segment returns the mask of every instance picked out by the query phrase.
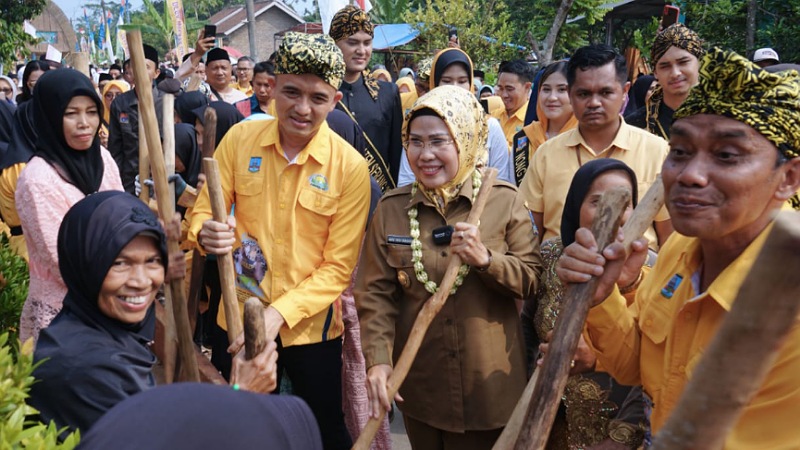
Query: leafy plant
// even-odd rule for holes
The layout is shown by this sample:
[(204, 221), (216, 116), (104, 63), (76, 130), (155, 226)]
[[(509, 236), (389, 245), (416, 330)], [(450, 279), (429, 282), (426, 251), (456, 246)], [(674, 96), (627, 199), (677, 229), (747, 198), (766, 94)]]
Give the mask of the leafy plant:
[(21, 56), (28, 56), (30, 53), (25, 46), (38, 43), (39, 39), (31, 36), (24, 32), (23, 27), (24, 20), (30, 20), (42, 12), (46, 4), (46, 0), (0, 0), (0, 11), (2, 11), (2, 15), (0, 15), (0, 50), (0, 64), (11, 64), (16, 61), (18, 52)]
[(64, 430), (59, 430), (54, 423), (46, 425), (32, 419), (37, 414), (36, 410), (25, 403), (27, 397), (34, 380), (31, 374), (34, 368), (32, 352), (32, 341), (27, 342), (16, 357), (9, 342), (9, 333), (3, 333), (0, 337), (0, 382), (0, 449), (70, 450), (77, 446), (80, 437), (78, 432), (66, 435), (63, 441), (59, 443), (59, 434)]
[(16, 342), (21, 311), (28, 293), (29, 277), (28, 267), (24, 259), (18, 255), (10, 248), (8, 235), (0, 232), (0, 331), (9, 333), (11, 342)]

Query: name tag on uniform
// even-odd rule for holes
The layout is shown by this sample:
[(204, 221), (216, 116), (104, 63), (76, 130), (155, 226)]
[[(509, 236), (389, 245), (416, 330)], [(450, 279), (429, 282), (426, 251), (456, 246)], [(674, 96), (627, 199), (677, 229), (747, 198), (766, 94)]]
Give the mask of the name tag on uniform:
[(412, 237), (410, 236), (393, 235), (389, 235), (387, 241), (389, 244), (398, 245), (410, 246), (412, 243)]

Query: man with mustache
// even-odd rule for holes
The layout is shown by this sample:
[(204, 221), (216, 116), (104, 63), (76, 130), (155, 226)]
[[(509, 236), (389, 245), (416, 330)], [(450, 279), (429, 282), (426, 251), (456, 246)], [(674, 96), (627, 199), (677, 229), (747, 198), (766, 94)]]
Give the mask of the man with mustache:
[(343, 8), (334, 15), (331, 24), (329, 34), (343, 54), (346, 66), (345, 76), (340, 88), (343, 97), (337, 104), (337, 108), (347, 113), (361, 128), (368, 145), (364, 153), (369, 165), (371, 174), (383, 191), (396, 187), (401, 160), (402, 148), (402, 139), (400, 134), (403, 118), (398, 87), (393, 83), (378, 80), (370, 77), (368, 67), (372, 53), (374, 27), (366, 12), (353, 5)]
[[(588, 316), (584, 336), (597, 355), (599, 363), (622, 384), (641, 384), (654, 403), (650, 424), (656, 437), (681, 395), (703, 353), (724, 319), (769, 233), (776, 213), (798, 203), (796, 194), (800, 184), (800, 78), (795, 71), (769, 74), (736, 53), (714, 49), (705, 56), (701, 64), (699, 82), (676, 112), (671, 134), (670, 151), (662, 170), (667, 205), (675, 232), (661, 249), (657, 263), (639, 285), (630, 309), (617, 284), (618, 279), (640, 279), (645, 246), (641, 240), (635, 243), (633, 253), (627, 259), (619, 241), (600, 252), (589, 229), (580, 229), (575, 243), (566, 249), (556, 271), (563, 282), (586, 282), (592, 274), (601, 278)], [(749, 402), (724, 443), (728, 449), (795, 448), (800, 440), (800, 431), (795, 423), (800, 411), (800, 326), (794, 323), (762, 385)]]
[(207, 82), (211, 89), (212, 93), (212, 101), (216, 100), (226, 102), (232, 104), (247, 98), (245, 93), (232, 87), (232, 68), (228, 52), (221, 48), (213, 48), (206, 54), (206, 70)]
[(668, 140), (674, 112), (688, 96), (691, 88), (698, 83), (699, 58), (704, 55), (705, 51), (702, 46), (702, 41), (696, 33), (679, 22), (670, 26), (658, 34), (652, 47), (651, 60), (654, 65), (654, 73), (658, 86), (646, 104), (625, 118), (629, 124), (642, 128), (656, 135)]
[[(574, 174), (587, 161), (599, 158), (614, 158), (625, 162), (637, 175), (640, 199), (657, 178), (668, 147), (666, 141), (645, 131), (627, 124), (620, 115), (625, 96), (631, 84), (627, 81), (627, 69), (624, 57), (607, 45), (590, 45), (577, 50), (569, 62), (567, 73), (569, 99), (579, 126), (547, 141), (534, 153), (526, 173), (520, 184), (520, 193), (532, 215), (542, 241), (558, 236), (560, 231), (561, 218), (567, 193)], [(662, 210), (646, 235), (653, 248), (664, 241), (672, 230), (666, 210)]]

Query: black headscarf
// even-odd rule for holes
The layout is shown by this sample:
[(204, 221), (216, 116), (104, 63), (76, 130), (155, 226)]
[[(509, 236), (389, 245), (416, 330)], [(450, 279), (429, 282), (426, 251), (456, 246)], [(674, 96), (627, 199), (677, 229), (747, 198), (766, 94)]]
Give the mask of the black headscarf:
[(431, 88), (437, 87), (445, 70), (451, 65), (455, 63), (459, 63), (463, 64), (465, 70), (469, 77), (469, 83), (471, 87), (473, 84), (473, 69), (472, 62), (466, 53), (459, 49), (452, 48), (441, 51), (435, 58), (434, 65), (431, 71), (433, 85)]
[(14, 121), (13, 117), (16, 107), (13, 105), (6, 102), (0, 102), (0, 159), (7, 152), (8, 146), (11, 141), (12, 130)]
[(201, 152), (197, 145), (196, 132), (194, 126), (186, 123), (179, 123), (175, 125), (175, 156), (180, 159), (185, 167), (184, 171), (179, 173), (186, 183), (194, 187), (196, 187), (202, 163)]
[(175, 110), (180, 118), (181, 122), (193, 125), (195, 124), (195, 117), (191, 110), (209, 105), (209, 101), (207, 96), (201, 92), (197, 91), (192, 91), (183, 93), (175, 99)]
[(38, 132), (34, 124), (33, 106), (33, 102), (29, 100), (18, 105), (14, 115), (11, 133), (11, 138), (6, 153), (0, 152), (0, 172), (7, 168), (19, 163), (27, 163), (33, 155)]
[(89, 433), (82, 437), (78, 450), (140, 450), (253, 449), (257, 448), (289, 450), (322, 450), (322, 444), (318, 426), (310, 409), (301, 399), (287, 395), (265, 395), (242, 391), (236, 392), (229, 387), (195, 383), (179, 383), (153, 389), (124, 401), (107, 413)]
[(635, 112), (635, 110), (645, 106), (646, 101), (645, 101), (647, 93), (655, 78), (653, 75), (644, 75), (637, 78), (631, 89), (634, 109), (630, 109)]
[(218, 147), (222, 139), (231, 127), (244, 119), (244, 116), (232, 105), (228, 103), (220, 101), (212, 101), (209, 105), (194, 109), (191, 114), (204, 125), (204, 115), (207, 107), (211, 107), (215, 110), (217, 115), (216, 134), (216, 146)]
[(101, 153), (99, 137), (95, 129), (95, 136), (89, 149), (80, 151), (69, 148), (64, 135), (63, 122), (64, 112), (72, 98), (79, 96), (87, 96), (94, 101), (98, 109), (99, 118), (103, 118), (103, 104), (90, 80), (84, 74), (72, 69), (61, 69), (46, 72), (38, 79), (33, 100), (35, 123), (40, 132), (36, 144), (35, 155), (44, 159), (53, 166), (59, 168), (62, 175), (68, 177), (67, 181), (74, 185), (86, 195), (97, 192), (102, 182), (104, 170), (104, 165)]
[(118, 191), (105, 191), (90, 195), (75, 204), (66, 214), (60, 226), (57, 245), (60, 271), (68, 290), (63, 302), (63, 308), (50, 325), (41, 332), (34, 356), (36, 362), (45, 360), (33, 373), (38, 382), (32, 386), (30, 404), (39, 410), (44, 421), (54, 420), (58, 426), (85, 431), (106, 411), (124, 399), (153, 386), (152, 369), (155, 359), (148, 346), (155, 334), (155, 306), (151, 306), (142, 322), (127, 324), (108, 317), (98, 307), (98, 297), (106, 275), (123, 248), (136, 237), (143, 234), (156, 238), (165, 270), (168, 262), (165, 235), (154, 213), (142, 202), (132, 195)]
[(626, 172), (630, 179), (632, 187), (632, 203), (635, 208), (638, 199), (637, 178), (632, 169), (620, 160), (609, 158), (599, 158), (586, 163), (576, 172), (572, 180), (563, 211), (561, 223), (561, 238), (564, 248), (575, 242), (575, 233), (580, 227), (580, 209), (595, 179), (606, 172), (617, 170)]

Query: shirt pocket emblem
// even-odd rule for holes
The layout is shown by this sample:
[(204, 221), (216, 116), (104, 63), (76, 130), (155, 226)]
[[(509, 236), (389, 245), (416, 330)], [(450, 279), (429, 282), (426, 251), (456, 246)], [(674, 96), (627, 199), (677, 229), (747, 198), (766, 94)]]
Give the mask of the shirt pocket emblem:
[(309, 182), (311, 186), (324, 191), (328, 191), (329, 187), (327, 180), (325, 176), (321, 174), (314, 174), (309, 177)]
[(249, 163), (248, 171), (252, 173), (254, 173), (259, 172), (261, 165), (262, 161), (262, 157), (251, 157)]

